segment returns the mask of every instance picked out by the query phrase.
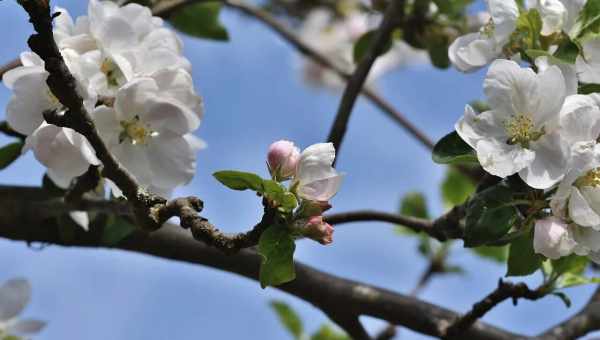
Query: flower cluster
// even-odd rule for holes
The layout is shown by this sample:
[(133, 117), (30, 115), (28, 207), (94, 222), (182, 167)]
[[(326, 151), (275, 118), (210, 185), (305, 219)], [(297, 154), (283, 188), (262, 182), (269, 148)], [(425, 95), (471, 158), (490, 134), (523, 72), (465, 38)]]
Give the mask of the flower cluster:
[[(586, 36), (579, 41), (581, 48), (572, 62), (563, 62), (557, 56), (559, 45), (581, 36), (580, 12), (585, 10), (585, 0), (549, 0), (529, 1), (525, 8), (519, 7), (514, 0), (488, 0), (490, 20), (480, 31), (458, 38), (449, 49), (449, 56), (455, 67), (465, 73), (491, 64), (483, 85), (489, 109), (479, 113), (467, 105), (463, 116), (455, 125), (456, 133), (475, 150), (480, 164), (488, 173), (503, 178), (516, 174), (531, 188), (542, 190), (551, 201), (536, 217), (533, 246), (536, 252), (553, 259), (572, 254), (589, 256), (593, 261), (600, 263), (600, 146), (598, 142), (600, 135), (600, 94), (578, 94), (578, 84), (600, 83), (600, 66), (597, 59), (600, 55), (600, 39), (598, 35)], [(532, 68), (519, 66), (520, 57), (512, 54), (527, 35), (518, 28), (523, 16), (535, 17), (530, 13), (538, 13), (541, 22), (540, 39), (544, 44), (535, 45), (544, 52), (528, 59)]]
[(302, 200), (300, 206), (294, 216), (295, 224), (300, 230), (303, 235), (324, 244), (332, 243), (333, 227), (324, 221), (322, 214), (332, 206), (328, 202), (339, 190), (343, 176), (332, 167), (335, 157), (335, 150), (332, 143), (322, 143), (311, 145), (302, 152), (290, 141), (282, 140), (274, 143), (270, 146), (267, 157), (269, 170), (273, 179), (279, 181), (291, 180), (290, 191)]
[(0, 288), (0, 339), (21, 339), (21, 336), (25, 336), (38, 333), (45, 327), (46, 323), (42, 321), (31, 319), (19, 320), (18, 316), (25, 308), (29, 302), (31, 297), (31, 288), (28, 281), (21, 279), (11, 279), (4, 283)]
[[(304, 21), (299, 33), (302, 40), (311, 47), (327, 56), (335, 65), (345, 72), (350, 73), (354, 70), (353, 49), (356, 42), (366, 33), (376, 28), (381, 18), (381, 14), (366, 13), (354, 8), (359, 6), (351, 0), (343, 12), (349, 13), (340, 19), (324, 9), (313, 9)], [(427, 52), (415, 49), (402, 40), (394, 41), (391, 50), (378, 58), (370, 71), (367, 82), (371, 82), (392, 69), (405, 65), (416, 64), (424, 64), (428, 62)], [(303, 62), (302, 69), (304, 79), (310, 84), (334, 89), (342, 87), (344, 83), (337, 74), (313, 61), (307, 59)]]
[[(100, 134), (110, 151), (144, 188), (167, 197), (174, 188), (190, 181), (195, 171), (196, 153), (204, 144), (191, 133), (200, 125), (203, 110), (201, 99), (195, 92), (190, 73), (190, 63), (182, 54), (182, 43), (174, 32), (164, 27), (162, 19), (153, 16), (148, 8), (137, 4), (131, 4), (121, 7), (110, 1), (90, 0), (87, 15), (73, 20), (65, 9), (55, 8), (56, 15), (54, 37), (67, 66), (78, 82), (77, 89)], [(14, 130), (27, 136), (24, 151), (32, 150), (36, 158), (46, 167), (48, 176), (59, 186), (67, 187), (74, 178), (84, 173), (90, 165), (101, 165), (86, 138), (72, 130), (47, 124), (43, 117), (43, 112), (52, 111), (63, 114), (65, 109), (46, 85), (48, 74), (44, 68), (44, 61), (32, 52), (23, 52), (21, 56), (22, 66), (6, 73), (3, 78), (4, 84), (14, 92), (7, 109), (7, 121)], [(114, 194), (119, 194), (118, 189), (112, 184)]]

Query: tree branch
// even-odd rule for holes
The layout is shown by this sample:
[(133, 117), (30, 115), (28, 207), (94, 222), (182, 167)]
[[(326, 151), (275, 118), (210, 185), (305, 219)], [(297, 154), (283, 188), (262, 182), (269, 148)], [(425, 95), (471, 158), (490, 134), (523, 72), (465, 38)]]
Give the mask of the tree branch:
[[(347, 73), (330, 60), (328, 57), (309, 46), (296, 36), (296, 34), (266, 12), (238, 0), (224, 0), (223, 3), (229, 7), (237, 10), (262, 22), (294, 47), (302, 54), (320, 65), (333, 71), (344, 80), (348, 81), (351, 79), (351, 75)], [(421, 131), (408, 120), (388, 102), (377, 94), (372, 90), (367, 88), (362, 88), (361, 93), (373, 104), (377, 107), (389, 117), (404, 128), (410, 134), (428, 149), (433, 149), (434, 143)], [(190, 3), (196, 1), (190, 0), (177, 1)]]
[(510, 282), (504, 282), (501, 278), (496, 289), (482, 300), (476, 303), (469, 312), (457, 319), (446, 329), (444, 338), (451, 339), (462, 339), (464, 335), (475, 322), (500, 303), (507, 299), (512, 298), (514, 305), (520, 297), (530, 300), (537, 300), (547, 295), (546, 287), (542, 286), (534, 290), (529, 289), (525, 283), (514, 284)]
[(228, 253), (232, 253), (244, 247), (250, 247), (257, 244), (260, 233), (273, 223), (275, 209), (265, 206), (265, 213), (261, 221), (250, 232), (229, 236), (224, 234), (198, 214), (203, 208), (203, 202), (195, 197), (179, 198), (169, 202), (164, 198), (153, 194), (140, 187), (134, 177), (124, 168), (119, 163), (104, 143), (89, 114), (83, 104), (83, 100), (76, 89), (76, 81), (65, 64), (53, 37), (52, 22), (55, 15), (51, 15), (49, 1), (32, 1), (20, 0), (19, 4), (27, 11), (36, 32), (28, 41), (30, 48), (44, 60), (46, 69), (49, 74), (47, 81), (49, 88), (67, 110), (61, 116), (55, 111), (44, 112), (44, 117), (47, 122), (58, 126), (71, 128), (86, 137), (103, 166), (101, 175), (112, 180), (122, 191), (132, 208), (136, 220), (139, 226), (149, 231), (157, 230), (168, 220), (173, 217), (178, 217), (183, 228), (190, 229), (195, 238)]
[(404, 14), (404, 0), (392, 0), (386, 10), (382, 21), (376, 33), (367, 50), (365, 55), (348, 81), (344, 92), (333, 124), (329, 134), (328, 141), (333, 143), (338, 153), (345, 135), (350, 117), (357, 98), (363, 87), (371, 68), (379, 56), (385, 52), (385, 47), (391, 40), (392, 33), (401, 21)]
[[(314, 269), (296, 261), (296, 280), (275, 288), (289, 293), (314, 305), (322, 310), (340, 323), (342, 319), (362, 315), (371, 316), (433, 336), (441, 336), (445, 325), (458, 318), (458, 314), (446, 309), (406, 296), (373, 286), (340, 278)], [(163, 258), (203, 265), (238, 274), (257, 281), (261, 257), (253, 250), (245, 249), (235, 254), (227, 256), (215, 248), (196, 241), (175, 225), (169, 224), (157, 231), (150, 233), (138, 230), (115, 248), (147, 254)], [(31, 199), (27, 190), (19, 189), (16, 196), (0, 196), (0, 237), (19, 241), (38, 242), (68, 246), (91, 247), (109, 247), (101, 242), (101, 234), (76, 229), (72, 239), (67, 241), (61, 238), (60, 226), (48, 219), (56, 212), (39, 208), (39, 203)], [(471, 340), (502, 340), (515, 339), (517, 335), (477, 321), (465, 334)]]
[(577, 314), (542, 333), (536, 338), (547, 340), (557, 340), (576, 339), (596, 330), (600, 330), (600, 285), (593, 294), (587, 304)]

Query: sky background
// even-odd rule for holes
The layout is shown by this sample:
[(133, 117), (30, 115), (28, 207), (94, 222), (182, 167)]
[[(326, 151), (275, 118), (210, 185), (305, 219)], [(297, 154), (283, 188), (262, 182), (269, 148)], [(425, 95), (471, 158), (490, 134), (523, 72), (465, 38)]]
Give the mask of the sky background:
[[(28, 248), (24, 243), (0, 240), (0, 281), (15, 277), (26, 277), (33, 285), (33, 299), (23, 315), (48, 321), (48, 327), (34, 339), (138, 340), (187, 339), (289, 339), (267, 304), (273, 299), (283, 300), (297, 310), (310, 333), (329, 320), (309, 304), (271, 288), (262, 290), (257, 282), (213, 269), (174, 262), (122, 251), (61, 248), (53, 245), (40, 250)], [(199, 153), (197, 175), (189, 185), (177, 192), (182, 195), (195, 194), (205, 201), (204, 216), (227, 232), (244, 231), (260, 219), (260, 201), (251, 193), (230, 191), (215, 181), (210, 174), (218, 170), (233, 169), (255, 172), (267, 177), (265, 154), (270, 143), (283, 138), (292, 140), (302, 147), (325, 140), (342, 93), (312, 88), (303, 83), (298, 68), (299, 58), (295, 50), (261, 24), (226, 10), (222, 17), (232, 40), (226, 44), (184, 37), (185, 53), (192, 63), (194, 83), (205, 102), (205, 117), (197, 134), (208, 143), (208, 148)], [(438, 188), (446, 170), (430, 161), (430, 152), (365, 100), (358, 100), (336, 168), (347, 174), (340, 193), (333, 199), (333, 213), (368, 208), (395, 212), (404, 193), (414, 191), (426, 193), (433, 215), (443, 213)], [(310, 241), (298, 241), (296, 259), (324, 271), (405, 293), (409, 293), (427, 264), (416, 252), (416, 240), (396, 235), (392, 225), (381, 223), (346, 224), (336, 230), (333, 244), (325, 247)], [(481, 86), (485, 71), (467, 75), (451, 70), (439, 71), (427, 65), (392, 71), (377, 82), (378, 92), (435, 140), (450, 132), (467, 102), (482, 97)], [(493, 290), (506, 267), (472, 256), (458, 241), (453, 248), (450, 262), (465, 267), (465, 274), (436, 277), (421, 295), (422, 299), (462, 312)], [(569, 310), (558, 298), (549, 297), (537, 302), (520, 301), (517, 308), (507, 301), (485, 316), (484, 321), (518, 332), (533, 335), (577, 312), (591, 294), (593, 286), (567, 290), (574, 304)], [(31, 30), (23, 11), (14, 1), (1, 1), (0, 6), (0, 27), (4, 33), (0, 53), (0, 64), (11, 60), (25, 49)], [(44, 170), (29, 153), (0, 174), (0, 184), (40, 185)], [(86, 0), (53, 1), (66, 8), (75, 16), (85, 13)], [(385, 323), (365, 317), (364, 322), (371, 333), (381, 329)], [(396, 339), (428, 339), (402, 328)], [(11, 94), (0, 85), (0, 107), (5, 107)], [(541, 279), (534, 276), (525, 280), (534, 286)], [(9, 142), (0, 136), (0, 146)]]

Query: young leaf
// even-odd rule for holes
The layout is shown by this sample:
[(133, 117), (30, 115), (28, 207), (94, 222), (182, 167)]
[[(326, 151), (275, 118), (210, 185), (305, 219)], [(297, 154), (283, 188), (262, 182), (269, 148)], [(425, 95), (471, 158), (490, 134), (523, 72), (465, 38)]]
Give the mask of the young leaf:
[(402, 215), (421, 218), (427, 219), (429, 216), (428, 210), (425, 197), (422, 193), (416, 192), (406, 193), (401, 202), (400, 211)]
[(432, 155), (433, 161), (439, 164), (450, 164), (473, 163), (477, 163), (477, 158), (473, 149), (465, 142), (460, 137), (455, 131), (453, 131), (441, 139), (434, 147)]
[(4, 169), (12, 163), (21, 155), (21, 151), (23, 147), (23, 142), (17, 142), (6, 145), (0, 149), (0, 170)]
[[(377, 30), (373, 30), (365, 33), (358, 39), (354, 45), (353, 50), (353, 59), (355, 64), (358, 64), (364, 57), (370, 46), (372, 42), (376, 36)], [(385, 45), (383, 50), (381, 54), (382, 55), (388, 52), (392, 46), (392, 40), (390, 39)]]
[(280, 321), (289, 332), (293, 335), (295, 339), (301, 339), (304, 333), (303, 328), (302, 322), (300, 318), (297, 314), (290, 306), (283, 302), (279, 301), (271, 301), (270, 305), (276, 313)]
[(569, 35), (572, 39), (582, 39), (586, 38), (586, 36), (595, 34), (600, 32), (600, 0), (588, 0), (580, 12), (578, 18)]
[(113, 216), (106, 225), (103, 230), (102, 239), (102, 244), (109, 246), (116, 246), (120, 242), (133, 233), (137, 228), (126, 220), (121, 217), (117, 216)]
[(508, 246), (481, 246), (479, 247), (471, 248), (472, 252), (476, 255), (486, 259), (491, 260), (495, 262), (502, 263), (506, 262), (508, 258)]
[(282, 284), (291, 281), (295, 279), (295, 272), (293, 258), (295, 247), (294, 241), (288, 230), (284, 226), (278, 225), (273, 225), (264, 231), (259, 240), (258, 251), (262, 258), (259, 275), (261, 287), (274, 286)]
[(499, 183), (478, 193), (470, 199), (467, 206), (465, 224), (465, 247), (475, 247), (496, 241), (507, 233), (518, 218), (517, 211), (515, 207), (511, 205), (512, 199), (512, 190), (503, 183)]
[(224, 185), (231, 189), (243, 191), (248, 189), (259, 192), (263, 192), (263, 179), (257, 175), (253, 173), (236, 171), (220, 171), (214, 173), (213, 176), (220, 182)]
[(578, 93), (581, 94), (585, 95), (589, 94), (596, 93), (600, 92), (600, 84), (596, 84), (590, 83), (588, 84), (580, 84), (578, 89)]
[(447, 207), (451, 207), (462, 204), (475, 192), (475, 186), (471, 180), (456, 169), (454, 168), (448, 168), (446, 172), (446, 176), (442, 184), (441, 190), (444, 203)]
[(553, 292), (551, 294), (561, 299), (567, 308), (569, 308), (571, 305), (572, 304), (570, 298), (563, 292)]
[(296, 208), (298, 203), (295, 195), (290, 192), (286, 189), (279, 183), (275, 181), (271, 180), (263, 180), (263, 192), (264, 196), (274, 202), (275, 205), (280, 207), (284, 211), (289, 212)]
[(352, 340), (348, 336), (333, 329), (331, 326), (327, 325), (322, 325), (317, 332), (312, 335), (310, 339), (313, 340)]
[(508, 267), (506, 276), (525, 276), (534, 273), (542, 264), (541, 256), (535, 253), (533, 246), (533, 237), (532, 233), (526, 233), (514, 241), (510, 246), (508, 261)]
[(577, 58), (580, 52), (579, 46), (567, 37), (558, 47), (553, 56), (559, 60), (564, 63), (571, 64), (575, 64)]
[(169, 20), (175, 28), (187, 34), (197, 37), (225, 41), (229, 40), (228, 32), (222, 25), (219, 20), (219, 15), (221, 8), (221, 4), (216, 2), (209, 2), (207, 3), (199, 3), (185, 6), (170, 16)]

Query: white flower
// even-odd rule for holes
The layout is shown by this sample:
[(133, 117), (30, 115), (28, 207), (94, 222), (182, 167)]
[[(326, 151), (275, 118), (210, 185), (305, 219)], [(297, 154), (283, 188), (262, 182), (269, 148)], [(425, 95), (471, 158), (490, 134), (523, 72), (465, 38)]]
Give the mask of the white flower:
[[(26, 135), (31, 134), (43, 121), (43, 112), (50, 110), (64, 111), (62, 105), (50, 90), (46, 82), (48, 75), (44, 68), (44, 61), (33, 52), (25, 52), (20, 55), (22, 66), (9, 71), (3, 76), (3, 83), (14, 92), (7, 107), (7, 123), (15, 130)], [(78, 92), (84, 99), (84, 104), (89, 111), (96, 103), (96, 94), (88, 87), (87, 77), (89, 73), (89, 66), (83, 62), (75, 51), (66, 49), (61, 52), (69, 69), (78, 81)]]
[(553, 58), (550, 58), (546, 56), (541, 56), (535, 59), (535, 64), (538, 69), (538, 72), (543, 72), (552, 66), (557, 66), (561, 71), (565, 80), (565, 87), (567, 96), (577, 94), (578, 90), (578, 80), (577, 71), (575, 65), (561, 62)]
[(296, 175), (293, 180), (291, 188), (294, 188), (300, 197), (306, 200), (324, 202), (328, 201), (338, 192), (342, 179), (342, 175), (337, 172), (332, 166), (335, 156), (335, 150), (332, 143), (318, 143), (310, 146), (303, 151), (300, 158)]
[(0, 337), (17, 336), (34, 334), (39, 332), (45, 327), (46, 323), (42, 321), (29, 319), (21, 320), (16, 318), (24, 309), (29, 302), (31, 297), (31, 288), (28, 282), (23, 279), (13, 279), (4, 283), (0, 288)]
[(191, 77), (185, 70), (165, 70), (154, 75), (154, 77), (137, 78), (121, 88), (117, 93), (114, 107), (100, 106), (93, 112), (93, 118), (105, 142), (110, 150), (117, 158), (136, 178), (142, 185), (159, 194), (169, 195), (173, 188), (188, 183), (195, 173), (196, 153), (204, 144), (190, 133), (200, 125), (202, 110), (200, 98), (194, 93)]
[(567, 10), (564, 5), (562, 1), (558, 0), (538, 0), (537, 8), (541, 17), (543, 24), (541, 34), (547, 36), (552, 34), (561, 32), (565, 24), (567, 17)]
[(89, 4), (88, 11), (89, 34), (95, 42), (96, 47), (88, 51), (83, 55), (84, 59), (96, 65), (96, 74), (92, 76), (98, 86), (96, 90), (99, 94), (112, 97), (118, 88), (136, 76), (149, 76), (153, 73), (163, 69), (183, 68), (189, 71), (191, 66), (188, 60), (181, 55), (182, 49), (182, 42), (173, 31), (162, 27), (163, 23), (162, 19), (153, 16), (147, 7), (136, 4), (131, 4), (121, 7), (112, 2), (92, 0)]
[(569, 152), (559, 133), (560, 113), (565, 97), (565, 82), (562, 73), (555, 65), (538, 75), (528, 68), (521, 68), (515, 62), (506, 60), (497, 60), (491, 66), (484, 83), (484, 88), (491, 110), (476, 115), (471, 107), (467, 106), (463, 117), (456, 123), (455, 128), (463, 140), (476, 150), (480, 164), (487, 172), (503, 178), (516, 173), (531, 187), (542, 189), (549, 188), (560, 180), (566, 171)]
[(63, 188), (67, 188), (74, 178), (81, 175), (86, 172), (90, 165), (99, 165), (100, 161), (96, 157), (95, 153), (86, 138), (73, 130), (68, 128), (62, 128), (54, 125), (50, 125), (45, 122), (28, 137), (23, 151), (33, 150), (34, 155), (38, 161), (48, 168), (47, 174), (54, 183)]
[(60, 49), (72, 49), (81, 54), (97, 48), (96, 42), (89, 30), (89, 21), (87, 16), (78, 17), (74, 23), (72, 18), (66, 9), (59, 7), (55, 7), (54, 12), (61, 14), (55, 18), (53, 32), (55, 41)]
[(571, 254), (576, 246), (576, 243), (573, 239), (569, 231), (569, 226), (559, 218), (551, 216), (541, 220), (537, 220), (535, 224), (534, 237), (533, 245), (535, 252), (543, 255), (551, 259), (556, 259)]
[(453, 65), (459, 70), (463, 72), (472, 72), (486, 65), (501, 55), (503, 46), (509, 41), (509, 37), (515, 29), (517, 20), (519, 16), (519, 8), (514, 0), (486, 0), (491, 16), (491, 20), (486, 25), (481, 28), (479, 32), (467, 34), (456, 39), (449, 48), (449, 58)]

